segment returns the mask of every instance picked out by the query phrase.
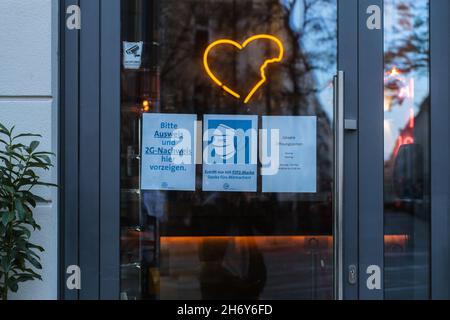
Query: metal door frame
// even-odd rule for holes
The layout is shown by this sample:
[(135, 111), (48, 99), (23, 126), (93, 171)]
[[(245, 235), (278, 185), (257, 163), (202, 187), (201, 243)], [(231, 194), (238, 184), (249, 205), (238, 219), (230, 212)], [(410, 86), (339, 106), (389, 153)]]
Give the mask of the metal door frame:
[(383, 299), (383, 287), (379, 290), (369, 290), (366, 285), (367, 272), (368, 266), (378, 266), (381, 271), (381, 282), (383, 278), (384, 232), (383, 212), (384, 152), (384, 131), (383, 127), (384, 117), (384, 62), (383, 39), (383, 23), (380, 29), (369, 30), (366, 23), (369, 16), (367, 12), (368, 6), (377, 5), (381, 11), (381, 20), (383, 11), (383, 0), (359, 0), (358, 5), (358, 28), (359, 32), (358, 41), (358, 109), (358, 172), (358, 213), (357, 217), (358, 225), (358, 249), (359, 299)]
[[(358, 214), (359, 228), (359, 299), (384, 299), (384, 235), (383, 160), (384, 145), (383, 138), (383, 94), (384, 61), (383, 54), (384, 47), (383, 30), (370, 30), (366, 27), (367, 7), (374, 4), (380, 6), (383, 13), (383, 0), (359, 0), (358, 72), (359, 98), (359, 166), (358, 190), (359, 196)], [(431, 165), (431, 183), (430, 262), (431, 266), (430, 277), (430, 299), (450, 299), (450, 147), (449, 143), (450, 133), (450, 93), (450, 25), (448, 17), (450, 16), (450, 3), (446, 0), (430, 0), (430, 75), (431, 115), (430, 119)], [(367, 269), (371, 264), (381, 267), (382, 288), (378, 290), (369, 290), (366, 285)]]
[[(353, 300), (358, 299), (358, 275), (356, 275), (356, 283), (350, 283), (348, 277), (349, 267), (358, 265), (358, 173), (356, 169), (358, 162), (358, 130), (345, 130), (345, 123), (341, 123), (341, 133), (343, 131), (343, 157), (344, 161), (341, 167), (343, 176), (340, 183), (343, 191), (340, 198), (343, 202), (340, 206), (342, 211), (340, 225), (335, 236), (342, 243), (334, 249), (340, 251), (340, 261), (335, 261), (335, 269), (338, 274), (335, 284), (337, 287), (335, 299)], [(343, 71), (343, 97), (344, 107), (342, 120), (358, 120), (358, 63), (358, 41), (359, 32), (358, 27), (358, 14), (359, 0), (338, 0), (338, 70)]]
[[(61, 12), (61, 96), (61, 147), (62, 153), (61, 180), (63, 188), (61, 192), (60, 249), (60, 298), (72, 300), (83, 299), (118, 299), (120, 284), (119, 264), (120, 224), (119, 220), (120, 212), (120, 86), (120, 0), (60, 0)], [(73, 264), (81, 268), (81, 290), (67, 290), (65, 269)], [(67, 30), (66, 25), (66, 9), (71, 5), (79, 5), (81, 9), (81, 30)]]
[(450, 299), (450, 142), (450, 131), (449, 127), (450, 119), (450, 20), (450, 2), (446, 0), (430, 0), (430, 64), (431, 80), (430, 85), (431, 95), (431, 203), (431, 299)]

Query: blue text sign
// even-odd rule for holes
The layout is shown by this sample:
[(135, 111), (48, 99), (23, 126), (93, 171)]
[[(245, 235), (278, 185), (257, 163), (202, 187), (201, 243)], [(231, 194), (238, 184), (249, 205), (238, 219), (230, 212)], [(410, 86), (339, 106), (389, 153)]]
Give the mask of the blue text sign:
[(142, 157), (141, 190), (164, 190), (195, 191), (195, 171), (196, 149), (195, 145), (196, 137), (196, 126), (197, 116), (185, 114), (144, 114), (143, 119), (142, 142)]

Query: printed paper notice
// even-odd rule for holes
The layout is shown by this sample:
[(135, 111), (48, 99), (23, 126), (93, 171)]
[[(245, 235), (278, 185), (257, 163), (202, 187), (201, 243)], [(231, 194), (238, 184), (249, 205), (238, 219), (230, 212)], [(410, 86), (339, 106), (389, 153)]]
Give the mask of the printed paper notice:
[(195, 191), (195, 156), (196, 125), (197, 115), (170, 114), (143, 114), (142, 143), (142, 155), (141, 190), (164, 190)]
[(203, 179), (203, 191), (244, 192), (256, 192), (257, 188), (257, 138), (258, 120), (257, 116), (235, 115), (204, 115), (204, 130)]
[[(316, 193), (317, 159), (317, 118), (305, 116), (266, 116), (262, 118), (263, 128), (263, 133), (267, 135), (262, 138), (262, 145), (266, 147), (267, 153), (272, 160), (272, 164), (276, 163), (276, 170), (268, 170), (267, 174), (263, 174), (262, 181), (262, 191), (270, 193)], [(275, 162), (273, 159), (279, 159)]]

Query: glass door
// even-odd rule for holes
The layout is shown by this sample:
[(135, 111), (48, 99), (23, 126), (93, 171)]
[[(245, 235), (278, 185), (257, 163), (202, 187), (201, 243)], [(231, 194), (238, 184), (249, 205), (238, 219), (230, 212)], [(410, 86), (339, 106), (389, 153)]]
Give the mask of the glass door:
[(121, 70), (121, 191), (120, 195), (121, 261), (121, 299), (335, 299), (334, 203), (333, 191), (335, 171), (334, 144), (335, 92), (332, 79), (337, 73), (337, 0), (286, 1), (282, 0), (121, 0), (122, 65)]
[(384, 92), (384, 266), (384, 291), (386, 299), (429, 299), (431, 295), (431, 216), (430, 115), (430, 0), (384, 0), (384, 13), (385, 17), (384, 40), (385, 87)]
[[(432, 294), (431, 281), (431, 224), (432, 218), (431, 198), (431, 111), (435, 106), (431, 106), (430, 85), (430, 40), (430, 6), (434, 2), (427, 0), (379, 0), (370, 2), (374, 10), (362, 19), (365, 28), (367, 18), (380, 13), (380, 27), (362, 29), (359, 51), (360, 60), (359, 105), (359, 168), (360, 184), (358, 188), (359, 196), (359, 272), (361, 279), (359, 283), (359, 299), (430, 299)], [(435, 9), (443, 4), (434, 1)], [(364, 1), (364, 5), (369, 5), (369, 1)]]

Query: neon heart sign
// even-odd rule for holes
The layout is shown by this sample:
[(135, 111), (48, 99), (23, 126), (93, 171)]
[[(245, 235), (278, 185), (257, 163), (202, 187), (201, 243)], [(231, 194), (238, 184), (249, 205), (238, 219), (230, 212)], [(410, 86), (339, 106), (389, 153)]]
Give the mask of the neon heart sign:
[(284, 48), (282, 43), (279, 39), (274, 36), (266, 34), (260, 34), (251, 37), (246, 40), (241, 44), (235, 41), (228, 39), (220, 39), (215, 41), (208, 46), (204, 53), (203, 61), (204, 67), (209, 77), (226, 92), (238, 99), (240, 99), (241, 95), (226, 85), (216, 77), (214, 73), (212, 72), (208, 62), (209, 55), (211, 50), (216, 47), (222, 45), (230, 45), (242, 50), (248, 45), (252, 42), (257, 40), (264, 39), (273, 41), (277, 45), (279, 49), (279, 53), (277, 57), (265, 60), (263, 64), (260, 68), (261, 80), (250, 90), (249, 94), (245, 97), (244, 102), (246, 104), (250, 101), (253, 96), (259, 89), (267, 80), (266, 76), (265, 71), (268, 65), (274, 63), (278, 63), (282, 61), (284, 54)]

